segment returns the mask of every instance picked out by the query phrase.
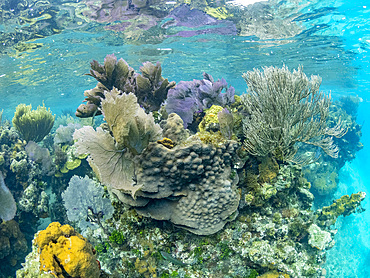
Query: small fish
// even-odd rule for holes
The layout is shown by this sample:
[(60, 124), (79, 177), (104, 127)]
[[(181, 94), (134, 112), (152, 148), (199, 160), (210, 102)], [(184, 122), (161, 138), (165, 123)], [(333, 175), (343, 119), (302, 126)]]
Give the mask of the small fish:
[(182, 266), (186, 266), (188, 264), (181, 262), (181, 261), (177, 259), (172, 257), (172, 255), (166, 252), (162, 251), (160, 251), (161, 254), (164, 259), (176, 265)]

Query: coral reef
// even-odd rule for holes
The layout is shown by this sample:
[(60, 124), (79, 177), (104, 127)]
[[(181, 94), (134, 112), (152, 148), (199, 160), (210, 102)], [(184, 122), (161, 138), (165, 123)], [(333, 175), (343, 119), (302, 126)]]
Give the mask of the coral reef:
[[(47, 174), (53, 174), (53, 165), (50, 157), (44, 154), (48, 154), (48, 150), (42, 148), (35, 143), (30, 141), (29, 144), (20, 140), (17, 132), (6, 123), (0, 127), (0, 153), (3, 161), (0, 166), (0, 170), (4, 176), (5, 182), (18, 204), (18, 213), (21, 218), (25, 217), (24, 221), (28, 222), (33, 217), (38, 218), (47, 216), (49, 207), (48, 202), (48, 197), (45, 191), (46, 182), (49, 178)], [(32, 217), (28, 213), (34, 214)], [(28, 145), (28, 151), (25, 149)], [(23, 215), (26, 211), (27, 215)]]
[[(33, 142), (26, 144), (10, 126), (0, 126), (0, 168), (20, 210), (16, 216), (23, 220), (25, 215), (32, 216), (36, 219), (47, 216), (50, 212), (48, 196), (45, 192), (51, 184), (54, 202), (53, 208), (63, 222), (69, 222), (79, 228), (85, 239), (70, 226), (53, 222), (45, 231), (39, 232), (34, 239), (32, 252), (27, 256), (23, 269), (18, 271), (18, 277), (125, 277), (133, 278), (152, 277), (229, 277), (267, 277), (318, 278), (322, 276), (327, 250), (333, 247), (336, 233), (333, 226), (338, 217), (362, 211), (361, 203), (366, 196), (363, 192), (341, 197), (331, 205), (317, 210), (311, 209), (315, 197), (310, 191), (312, 185), (319, 182), (322, 188), (329, 187), (328, 180), (323, 176), (312, 177), (320, 171), (331, 174), (331, 181), (336, 181), (337, 166), (353, 157), (358, 148), (350, 148), (337, 165), (331, 157), (321, 165), (320, 149), (324, 149), (335, 158), (337, 151), (333, 141), (326, 139), (327, 135), (341, 135), (352, 126), (352, 143), (361, 135), (353, 117), (341, 105), (329, 112), (330, 99), (319, 93), (320, 78), (314, 76), (310, 81), (300, 69), (290, 72), (286, 69), (266, 68), (263, 73), (256, 70), (246, 77), (251, 94), (239, 98), (224, 79), (214, 81), (210, 75), (204, 74), (204, 80), (181, 81), (175, 88), (162, 78), (159, 64), (144, 63), (140, 76), (121, 59), (117, 61), (114, 55), (107, 55), (103, 65), (92, 61), (90, 75), (99, 81), (97, 88), (85, 92), (87, 104), (79, 112), (86, 117), (102, 113), (105, 121), (99, 126), (81, 126), (71, 123), (56, 130), (53, 147), (50, 139), (42, 141), (43, 147)], [(302, 169), (295, 159), (297, 148), (304, 152), (296, 154), (309, 160), (318, 159), (304, 178)], [(52, 156), (58, 172), (51, 178), (46, 175), (48, 162)], [(346, 115), (344, 129), (338, 124), (340, 115)], [(205, 8), (210, 13), (222, 16), (223, 11)], [(270, 94), (281, 97), (283, 104), (266, 96)], [(85, 156), (91, 168), (78, 166), (83, 164)], [(347, 144), (339, 137), (335, 144)], [(283, 141), (272, 144), (277, 137)], [(261, 128), (253, 133), (252, 126)], [(95, 253), (102, 265), (96, 261)]]
[[(54, 139), (54, 161), (56, 169), (55, 177), (63, 177), (70, 178), (73, 174), (77, 174), (78, 170), (82, 169), (81, 165), (85, 166), (86, 163), (82, 163), (87, 156), (88, 155), (79, 155), (79, 156), (75, 154), (75, 149), (73, 138), (73, 134), (75, 130), (81, 128), (81, 124), (72, 122), (66, 122), (65, 125), (61, 125), (56, 129)], [(66, 118), (67, 121), (74, 120)]]
[[(140, 189), (141, 185), (134, 181), (135, 171), (135, 167), (133, 157), (142, 152), (145, 147), (152, 141), (156, 141), (160, 138), (161, 128), (155, 123), (152, 114), (146, 114), (136, 101), (135, 94), (117, 94), (113, 98), (113, 94), (107, 93), (108, 98), (104, 100), (102, 107), (109, 127), (111, 127), (114, 138), (108, 132), (99, 127), (96, 131), (91, 127), (84, 127), (78, 130), (74, 134), (74, 139), (77, 140), (76, 146), (78, 155), (89, 154), (88, 161), (91, 166), (97, 174), (101, 182), (110, 186), (111, 189), (129, 191), (134, 197), (136, 191)], [(125, 110), (126, 117), (117, 117)]]
[(39, 217), (44, 218), (48, 216), (49, 208), (49, 196), (37, 184), (34, 180), (32, 183), (27, 186), (24, 190), (20, 199), (19, 200), (19, 207), (22, 211), (26, 212), (30, 212)]
[(340, 150), (337, 159), (332, 158), (326, 154), (320, 152), (320, 149), (306, 148), (302, 148), (306, 153), (310, 153), (316, 156), (317, 160), (304, 168), (305, 177), (311, 181), (312, 191), (313, 192), (323, 198), (326, 196), (330, 197), (331, 193), (335, 192), (337, 187), (339, 171), (346, 163), (352, 161), (355, 157), (356, 153), (364, 147), (360, 141), (361, 135), (361, 126), (356, 122), (357, 108), (356, 102), (359, 100), (349, 97), (335, 101), (330, 107), (329, 115), (327, 121), (327, 126), (333, 126), (340, 120), (344, 129), (347, 131), (345, 135), (340, 138), (333, 138), (333, 140)]
[(55, 114), (54, 117), (49, 109), (46, 109), (45, 105), (39, 106), (36, 110), (32, 110), (32, 105), (19, 104), (16, 109), (16, 111), (12, 120), (13, 125), (16, 129), (21, 135), (24, 140), (29, 141), (40, 142), (50, 131), (53, 126), (55, 118)]
[[(100, 266), (94, 255), (92, 245), (69, 225), (62, 225), (57, 222), (53, 222), (48, 226), (46, 230), (41, 231), (36, 234), (33, 243), (33, 250), (27, 258), (25, 264), (23, 264), (23, 269), (17, 271), (17, 277), (55, 277), (96, 278), (100, 277)], [(45, 276), (42, 274), (47, 274), (50, 276)]]
[[(259, 171), (257, 166), (255, 174), (248, 172), (249, 176), (256, 175), (257, 188), (252, 186), (250, 178), (239, 183), (242, 194), (237, 218), (215, 234), (200, 237), (194, 234), (179, 230), (167, 225), (162, 225), (141, 217), (132, 211), (124, 207), (115, 207), (120, 213), (115, 215), (113, 224), (116, 229), (122, 232), (120, 244), (114, 244), (109, 240), (103, 241), (102, 246), (108, 244), (108, 249), (102, 248), (98, 255), (103, 267), (113, 275), (118, 275), (122, 277), (169, 277), (178, 275), (182, 277), (255, 277), (259, 276), (264, 277), (311, 277), (320, 278), (322, 271), (321, 267), (325, 260), (325, 252), (332, 247), (335, 230), (331, 230), (330, 226), (322, 226), (317, 221), (315, 212), (310, 209), (314, 198), (309, 191), (309, 183), (303, 178), (300, 166), (282, 165), (275, 176), (271, 178), (269, 185), (257, 179)], [(248, 194), (261, 201), (248, 204), (243, 201)], [(250, 169), (252, 161), (248, 161), (242, 170)], [(269, 187), (271, 190), (260, 190), (261, 187)], [(240, 172), (242, 178), (245, 175)]]
[[(236, 210), (239, 202), (239, 196), (236, 190), (237, 176), (230, 178), (233, 168), (232, 164), (233, 154), (236, 147), (236, 142), (227, 142), (217, 149), (211, 146), (203, 144), (196, 138), (188, 142), (170, 149), (162, 144), (156, 142), (162, 130), (155, 124), (151, 115), (147, 115), (136, 102), (136, 97), (132, 94), (121, 94), (113, 89), (102, 102), (102, 109), (113, 136), (99, 127), (95, 132), (91, 127), (85, 127), (75, 132), (74, 137), (77, 141), (76, 145), (78, 154), (89, 154), (88, 161), (103, 183), (123, 202), (135, 207), (136, 211), (144, 215), (161, 220), (169, 220), (175, 224), (198, 234), (211, 234), (222, 228)], [(208, 200), (212, 194), (215, 201)], [(188, 211), (190, 204), (194, 208)]]
[(318, 223), (322, 226), (327, 226), (334, 225), (337, 219), (340, 215), (347, 216), (355, 212), (361, 212), (364, 210), (361, 206), (361, 202), (365, 199), (367, 193), (363, 192), (359, 192), (350, 195), (352, 196), (345, 195), (340, 198), (336, 200), (329, 206), (324, 207), (316, 211), (316, 213), (318, 216)]

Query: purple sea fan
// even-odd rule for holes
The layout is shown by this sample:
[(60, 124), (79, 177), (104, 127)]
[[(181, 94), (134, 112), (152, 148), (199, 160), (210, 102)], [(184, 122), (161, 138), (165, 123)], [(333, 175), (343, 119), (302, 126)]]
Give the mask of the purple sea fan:
[[(204, 79), (200, 81), (200, 85), (199, 87), (197, 99), (201, 100), (202, 102), (203, 109), (207, 109), (214, 105), (219, 105), (223, 107), (232, 103), (236, 100), (234, 99), (235, 89), (231, 86), (227, 87), (228, 85), (224, 78), (220, 79), (215, 82), (212, 76), (204, 72), (203, 77)], [(221, 92), (224, 90), (225, 88), (225, 92)]]
[(234, 98), (235, 90), (232, 86), (228, 86), (227, 82), (223, 78), (215, 82), (212, 76), (206, 73), (203, 73), (204, 80), (180, 81), (177, 86), (168, 92), (167, 99), (166, 110), (168, 114), (175, 113), (179, 115), (183, 121), (185, 129), (193, 120), (193, 113), (197, 111), (202, 111), (209, 108), (214, 105), (226, 106), (232, 104), (235, 100)]
[(197, 101), (195, 97), (195, 93), (194, 93), (197, 89), (199, 80), (192, 81), (180, 81), (174, 89), (170, 89), (168, 92), (166, 106), (166, 110), (168, 114), (175, 113), (180, 116), (184, 123), (184, 127), (187, 128), (187, 125), (193, 121), (193, 115), (198, 109), (199, 111)]

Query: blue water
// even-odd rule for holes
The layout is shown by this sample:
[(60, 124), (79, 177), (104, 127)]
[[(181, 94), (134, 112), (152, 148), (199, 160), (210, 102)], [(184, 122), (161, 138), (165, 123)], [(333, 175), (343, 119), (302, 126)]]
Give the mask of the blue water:
[[(300, 1), (299, 5), (292, 1), (276, 1), (276, 16), (289, 20), (301, 30), (293, 36), (277, 39), (272, 32), (271, 37), (248, 36), (200, 35), (186, 38), (180, 37), (169, 37), (156, 44), (138, 44), (127, 42), (120, 34), (97, 27), (74, 29), (65, 29), (61, 33), (32, 41), (43, 46), (32, 51), (17, 53), (10, 48), (0, 56), (0, 109), (4, 109), (3, 118), (11, 119), (18, 103), (32, 104), (34, 108), (44, 102), (55, 114), (73, 113), (83, 99), (83, 91), (94, 87), (96, 83), (94, 79), (83, 75), (89, 71), (89, 63), (93, 58), (101, 62), (107, 54), (115, 53), (117, 57), (122, 57), (137, 71), (144, 61), (161, 62), (164, 77), (174, 81), (200, 79), (203, 71), (211, 74), (215, 78), (223, 77), (234, 86), (239, 95), (247, 90), (241, 74), (256, 67), (285, 64), (291, 69), (303, 64), (305, 74), (319, 74), (323, 80), (321, 90), (330, 91), (335, 98), (345, 95), (359, 96), (362, 100), (359, 107), (357, 122), (363, 124), (361, 141), (365, 147), (357, 154), (356, 159), (344, 166), (340, 173), (340, 183), (333, 199), (352, 192), (364, 191), (370, 194), (370, 161), (369, 157), (370, 135), (369, 117), (370, 101), (370, 2), (361, 0), (315, 0), (310, 2)], [(326, 267), (327, 277), (334, 278), (370, 277), (370, 201), (365, 199), (364, 206), (367, 210), (363, 213), (340, 218), (336, 224), (338, 231), (334, 248), (328, 251)], [(11, 26), (1, 25), (0, 30), (11, 31)]]

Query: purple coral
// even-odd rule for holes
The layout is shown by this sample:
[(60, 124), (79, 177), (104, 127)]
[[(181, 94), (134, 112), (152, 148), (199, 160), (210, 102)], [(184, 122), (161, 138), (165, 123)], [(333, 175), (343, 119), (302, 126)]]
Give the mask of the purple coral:
[(174, 89), (170, 89), (168, 93), (167, 98), (166, 110), (168, 114), (175, 113), (180, 116), (184, 123), (184, 127), (186, 128), (188, 124), (193, 121), (193, 113), (197, 111), (198, 104), (197, 100), (194, 96), (194, 93), (197, 89), (198, 83), (198, 79), (193, 81), (180, 81)]
[(209, 108), (214, 105), (226, 106), (232, 104), (235, 100), (234, 98), (235, 90), (232, 86), (228, 86), (227, 82), (223, 78), (220, 80), (214, 81), (211, 75), (203, 73), (204, 80), (180, 81), (176, 87), (168, 91), (166, 106), (167, 113), (175, 113), (179, 115), (184, 122), (185, 129), (193, 120), (193, 114), (197, 111), (202, 111)]

